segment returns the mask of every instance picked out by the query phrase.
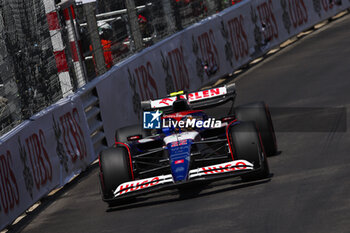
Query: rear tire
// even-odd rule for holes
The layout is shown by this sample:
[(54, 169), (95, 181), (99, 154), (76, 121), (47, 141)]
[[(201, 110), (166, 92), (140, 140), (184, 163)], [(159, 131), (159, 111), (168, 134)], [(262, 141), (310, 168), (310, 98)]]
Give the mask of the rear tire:
[(138, 125), (132, 125), (120, 128), (121, 129), (116, 130), (115, 136), (115, 140), (118, 142), (128, 142), (128, 139), (127, 139), (129, 136), (140, 135), (144, 138), (151, 135), (149, 130), (147, 130), (143, 129), (142, 125), (136, 124)]
[(277, 145), (274, 128), (268, 106), (263, 102), (257, 102), (240, 106), (235, 109), (235, 114), (237, 119), (243, 121), (255, 121), (257, 128), (260, 133), (263, 144), (267, 155), (269, 156), (277, 154)]
[(104, 199), (109, 199), (114, 197), (113, 191), (121, 184), (132, 180), (131, 171), (129, 161), (129, 156), (126, 148), (122, 147), (117, 147), (115, 148), (110, 148), (106, 150), (101, 152), (100, 157), (100, 178), (102, 194)]
[(254, 123), (252, 122), (243, 122), (232, 127), (230, 131), (231, 139), (231, 146), (233, 147), (234, 159), (237, 160), (241, 159), (246, 160), (254, 164), (254, 168), (259, 170), (240, 176), (244, 180), (252, 180), (263, 179), (269, 177), (269, 168), (268, 164), (264, 150), (263, 145), (260, 139), (259, 134)]

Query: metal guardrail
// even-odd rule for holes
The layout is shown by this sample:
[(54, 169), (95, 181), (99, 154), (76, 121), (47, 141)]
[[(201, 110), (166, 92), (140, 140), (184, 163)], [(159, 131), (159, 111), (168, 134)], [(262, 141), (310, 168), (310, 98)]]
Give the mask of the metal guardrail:
[(99, 103), (99, 99), (96, 87), (93, 87), (92, 89), (84, 93), (80, 96), (82, 101), (83, 107), (89, 128), (89, 132), (90, 136), (94, 149), (96, 155), (97, 155), (103, 150), (107, 148), (107, 144), (104, 132), (103, 121), (102, 123), (100, 108)]

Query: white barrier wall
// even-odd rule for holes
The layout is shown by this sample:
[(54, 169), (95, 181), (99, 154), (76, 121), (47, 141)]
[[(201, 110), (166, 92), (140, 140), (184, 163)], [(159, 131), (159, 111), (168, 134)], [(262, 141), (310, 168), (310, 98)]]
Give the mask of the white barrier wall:
[[(341, 5), (330, 4), (328, 0), (307, 1), (303, 0), (246, 0), (182, 31), (151, 47), (113, 67), (110, 71), (89, 84), (74, 96), (63, 100), (41, 112), (0, 138), (0, 229), (4, 228), (29, 207), (52, 190), (67, 183), (72, 177), (86, 168), (96, 157), (92, 141), (91, 131), (83, 106), (81, 97), (92, 89), (96, 88), (105, 137), (109, 146), (113, 145), (115, 129), (141, 121), (140, 108), (140, 100), (159, 98), (175, 90), (195, 90), (214, 81), (256, 58), (280, 43), (317, 23), (334, 15), (350, 6), (350, 0), (343, 0)], [(203, 66), (209, 67), (206, 71)]]

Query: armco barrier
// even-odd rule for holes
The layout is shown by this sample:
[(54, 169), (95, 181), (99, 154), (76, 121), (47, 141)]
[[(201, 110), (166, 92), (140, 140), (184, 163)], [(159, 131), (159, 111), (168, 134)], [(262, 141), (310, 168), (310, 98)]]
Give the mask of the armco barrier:
[(172, 91), (185, 89), (192, 91), (212, 82), (246, 64), (291, 37), (321, 21), (330, 17), (350, 6), (350, 0), (343, 0), (341, 5), (330, 4), (328, 0), (311, 1), (299, 0), (246, 0), (202, 21), (127, 59), (82, 88), (75, 94), (49, 107), (0, 138), (0, 230), (6, 226), (33, 204), (52, 190), (67, 183), (72, 177), (86, 168), (96, 157), (99, 152), (114, 143), (114, 133), (117, 128), (141, 121), (140, 108), (140, 100), (161, 97)]

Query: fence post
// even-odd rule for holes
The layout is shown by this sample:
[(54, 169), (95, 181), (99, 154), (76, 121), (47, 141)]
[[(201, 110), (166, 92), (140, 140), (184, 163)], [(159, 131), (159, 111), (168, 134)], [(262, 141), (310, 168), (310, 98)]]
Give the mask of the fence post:
[(66, 22), (68, 34), (69, 41), (72, 53), (73, 63), (75, 71), (76, 77), (77, 87), (79, 88), (85, 85), (86, 83), (86, 73), (84, 64), (80, 49), (79, 42), (78, 32), (76, 29), (76, 23), (74, 5), (70, 5), (69, 7), (63, 10)]
[(126, 0), (125, 2), (127, 10), (128, 17), (128, 21), (130, 26), (131, 36), (132, 37), (136, 52), (142, 49), (143, 45), (142, 37), (138, 21), (137, 13), (135, 8), (135, 4), (134, 0)]
[(93, 52), (95, 64), (96, 66), (96, 75), (100, 75), (106, 72), (107, 70), (104, 57), (103, 50), (100, 38), (99, 36), (97, 22), (95, 12), (95, 3), (93, 2), (91, 3), (87, 3), (83, 5), (83, 10), (86, 18), (87, 26), (88, 31), (90, 36), (90, 40)]
[(68, 65), (65, 51), (64, 50), (64, 45), (61, 32), (61, 28), (59, 22), (59, 18), (56, 9), (55, 0), (44, 0), (43, 2), (48, 23), (50, 34), (53, 50), (55, 57), (58, 74), (59, 79), (62, 92), (63, 96), (64, 97), (72, 93), (73, 93), (73, 87), (71, 82), (70, 75), (68, 69)]

